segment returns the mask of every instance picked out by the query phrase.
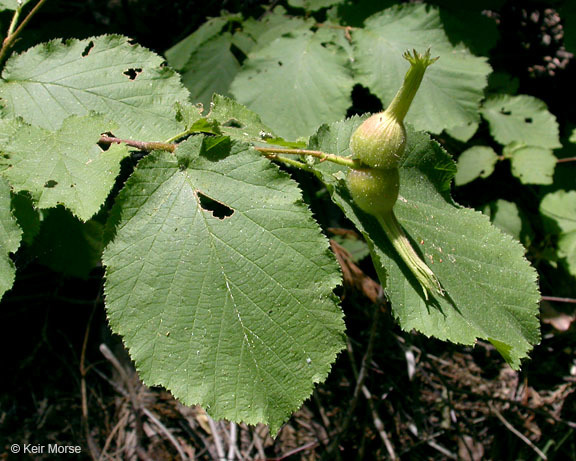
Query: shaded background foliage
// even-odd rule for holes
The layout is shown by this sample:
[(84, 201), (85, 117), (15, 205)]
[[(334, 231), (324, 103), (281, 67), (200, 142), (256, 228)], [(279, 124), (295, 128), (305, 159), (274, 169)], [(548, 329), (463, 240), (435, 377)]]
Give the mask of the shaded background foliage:
[[(373, 306), (367, 297), (369, 288), (346, 285), (341, 292), (350, 342), (348, 354), (342, 353), (327, 382), (318, 388), (310, 402), (290, 422), (276, 442), (264, 448), (268, 456), (277, 456), (306, 445), (293, 459), (325, 455), (332, 440), (341, 443), (343, 459), (381, 457), (390, 454), (374, 426), (376, 412), (398, 454), (409, 458), (444, 459), (443, 447), (464, 459), (520, 457), (534, 458), (534, 450), (511, 431), (504, 431), (501, 417), (547, 452), (549, 459), (576, 459), (574, 439), (576, 414), (574, 360), (576, 342), (573, 328), (559, 332), (557, 322), (574, 313), (568, 304), (545, 303), (544, 307), (556, 323), (545, 324), (543, 341), (519, 374), (510, 371), (491, 347), (463, 348), (400, 332), (387, 314), (381, 321), (377, 347), (366, 386), (377, 399), (360, 401), (346, 434), (339, 439), (329, 437), (341, 426), (354, 385), (352, 363), (359, 363), (368, 337), (366, 326), (372, 319)], [(46, 247), (38, 245), (20, 250), (15, 257), (19, 272), (16, 286), (5, 297), (0, 323), (4, 361), (5, 376), (0, 403), (1, 447), (17, 441), (82, 443), (86, 458), (90, 441), (102, 445), (123, 412), (116, 392), (119, 380), (98, 349), (100, 342), (114, 343), (107, 329), (101, 299), (101, 268), (97, 267), (83, 280), (51, 271)], [(489, 57), (494, 70), (513, 75), (513, 93), (533, 95), (545, 101), (561, 127), (561, 138), (566, 139), (576, 124), (575, 105), (566, 103), (576, 80), (574, 60), (563, 47), (564, 33), (561, 11), (569, 2), (501, 1), (485, 7), (497, 27)], [(96, 1), (49, 1), (27, 30), (16, 47), (21, 51), (36, 43), (58, 37), (82, 38), (102, 33), (122, 33), (160, 54), (196, 29), (209, 17), (219, 15), (222, 9), (258, 18), (269, 3), (255, 1), (159, 2), (150, 0)], [(494, 200), (503, 199), (516, 203), (530, 225), (525, 241), (530, 259), (538, 270), (543, 294), (575, 297), (574, 279), (550, 257), (550, 246), (556, 242), (540, 221), (539, 200), (548, 191), (574, 188), (575, 162), (556, 167), (552, 186), (523, 185), (501, 161), (491, 176), (452, 190), (457, 202), (476, 208), (493, 207)], [(352, 228), (335, 208), (326, 206), (327, 198), (315, 180), (303, 173), (295, 173), (318, 220), (326, 227)], [(201, 447), (203, 440), (182, 425), (183, 410), (160, 391), (143, 392), (142, 399), (152, 400), (168, 425)], [(381, 110), (381, 102), (359, 85), (355, 87), (349, 114)], [(173, 456), (175, 448), (158, 436), (143, 443), (150, 457)], [(89, 363), (94, 371), (87, 374), (90, 409), (89, 422), (81, 418), (82, 367)], [(455, 156), (467, 145), (441, 134), (437, 139)], [(57, 252), (69, 241), (55, 240), (47, 223), (38, 233), (54, 243), (50, 252)], [(497, 147), (490, 137), (488, 125), (482, 121), (475, 141)], [(378, 280), (368, 260), (357, 259), (362, 272)], [(574, 157), (573, 146), (556, 151), (558, 157)], [(81, 350), (88, 324), (90, 339), (85, 355)], [(130, 157), (122, 165), (127, 172), (133, 168), (136, 159)], [(4, 31), (10, 16), (5, 11), (0, 17)], [(197, 454), (208, 459), (208, 452), (198, 449)], [(116, 354), (122, 358), (122, 350), (117, 341)]]

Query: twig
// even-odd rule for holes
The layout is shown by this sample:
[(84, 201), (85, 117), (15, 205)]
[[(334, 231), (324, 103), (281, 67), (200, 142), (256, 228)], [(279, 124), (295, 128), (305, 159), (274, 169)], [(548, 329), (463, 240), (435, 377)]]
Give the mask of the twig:
[(81, 351), (79, 368), (80, 368), (81, 386), (82, 420), (86, 438), (91, 455), (94, 460), (96, 460), (100, 458), (101, 453), (89, 431), (87, 395), (86, 388), (86, 381), (87, 369), (85, 366), (85, 361), (87, 346), (92, 322), (100, 297), (99, 293), (93, 304), (93, 308), (87, 323)]
[(339, 443), (339, 437), (346, 433), (352, 421), (354, 414), (367, 374), (368, 366), (372, 359), (372, 355), (377, 334), (380, 315), (381, 311), (381, 307), (378, 303), (373, 306), (374, 310), (369, 338), (367, 348), (362, 360), (360, 370), (358, 371), (355, 364), (350, 342), (348, 339), (348, 351), (354, 375), (356, 379), (356, 383), (353, 395), (348, 408), (347, 414), (337, 434), (335, 435), (333, 440), (327, 448), (326, 453), (329, 456), (334, 453)]
[(555, 302), (570, 303), (576, 304), (576, 299), (572, 298), (559, 297), (551, 296), (541, 296), (542, 300)]
[(563, 158), (557, 159), (556, 163), (563, 163), (576, 161), (576, 157), (566, 157), (568, 158)]
[(396, 454), (393, 446), (384, 428), (384, 424), (379, 417), (372, 400), (372, 396), (366, 385), (362, 386), (362, 391), (365, 397), (369, 404), (374, 424), (382, 440), (391, 459), (395, 460), (399, 459)]
[(217, 453), (218, 460), (222, 460), (226, 459), (223, 446), (219, 433), (217, 426), (213, 419), (207, 414), (206, 415), (211, 430), (214, 441), (215, 446)]
[(525, 436), (521, 433), (509, 423), (497, 409), (488, 401), (488, 405), (490, 409), (502, 423), (510, 431), (519, 438), (527, 445), (534, 450), (536, 454), (544, 460), (547, 460), (547, 456)]
[(176, 449), (178, 453), (183, 461), (187, 461), (188, 459), (187, 455), (184, 452), (178, 442), (168, 429), (161, 423), (161, 421), (156, 418), (154, 414), (144, 407), (143, 406), (142, 411), (159, 429), (168, 439)]
[[(16, 40), (23, 30), (28, 23), (41, 7), (47, 0), (39, 0), (39, 1), (28, 14), (23, 20), (13, 33), (9, 33), (2, 43), (2, 47), (0, 50), (0, 65), (2, 65), (8, 53), (12, 47)], [(10, 29), (13, 29), (15, 23), (13, 20), (14, 24), (11, 24)], [(19, 10), (15, 15), (17, 20), (19, 14)]]
[(262, 147), (255, 147), (255, 150), (264, 153), (276, 154), (297, 155), (310, 156), (321, 159), (319, 161), (331, 161), (331, 162), (352, 168), (356, 168), (360, 166), (360, 161), (350, 158), (327, 153), (321, 151), (301, 149), (268, 148)]
[(228, 461), (233, 461), (235, 457), (236, 448), (237, 430), (237, 425), (233, 422), (230, 423), (229, 447), (227, 458)]
[(172, 143), (156, 142), (148, 142), (132, 140), (122, 139), (114, 137), (104, 135), (100, 137), (99, 142), (101, 144), (119, 144), (123, 143), (129, 146), (138, 148), (140, 151), (150, 152), (154, 150), (163, 150), (171, 152), (174, 152), (177, 146), (177, 145)]

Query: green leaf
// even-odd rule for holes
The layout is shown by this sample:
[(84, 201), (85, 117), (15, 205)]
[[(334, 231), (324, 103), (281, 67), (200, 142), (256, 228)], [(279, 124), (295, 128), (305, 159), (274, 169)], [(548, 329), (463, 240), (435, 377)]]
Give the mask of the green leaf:
[(458, 186), (466, 184), (480, 177), (485, 178), (491, 175), (499, 158), (492, 148), (485, 146), (473, 146), (462, 153), (458, 160), (458, 170), (455, 176), (455, 184)]
[(576, 277), (576, 231), (572, 231), (561, 235), (558, 241), (558, 256), (562, 259), (565, 266), (568, 271), (572, 276)]
[(489, 216), (493, 224), (500, 229), (513, 237), (517, 240), (524, 243), (528, 243), (532, 240), (533, 234), (528, 222), (521, 213), (516, 204), (502, 199), (499, 199), (486, 205), (483, 209), (483, 213)]
[(55, 271), (60, 272), (68, 276), (87, 278), (92, 270), (100, 264), (102, 249), (102, 241), (103, 225), (93, 220), (84, 223), (77, 219), (67, 210), (61, 207), (48, 210), (41, 226), (40, 231), (33, 244), (32, 251), (41, 263)]
[(182, 125), (175, 120), (174, 103), (188, 100), (188, 93), (173, 70), (162, 65), (164, 59), (139, 45), (131, 44), (127, 37), (107, 35), (84, 40), (52, 41), (38, 45), (21, 54), (12, 56), (6, 63), (0, 84), (0, 95), (9, 115), (22, 117), (27, 123), (52, 130), (59, 129), (63, 121), (72, 114), (81, 115), (96, 112), (117, 123), (118, 127), (113, 134), (122, 138), (133, 138), (142, 141), (156, 141), (166, 139), (182, 131)]
[(305, 9), (307, 11), (317, 11), (326, 8), (330, 7), (343, 2), (345, 0), (288, 0), (288, 4), (293, 7)]
[(270, 12), (260, 19), (249, 18), (242, 24), (243, 32), (250, 36), (255, 42), (249, 51), (254, 52), (269, 45), (273, 41), (283, 36), (290, 34), (296, 35), (299, 33), (307, 30), (314, 26), (315, 22), (311, 17), (306, 19), (296, 16), (288, 16), (285, 9), (281, 6), (277, 6)]
[(312, 134), (321, 123), (342, 118), (351, 104), (351, 93), (353, 81), (346, 67), (346, 56), (340, 49), (328, 48), (311, 32), (304, 31), (295, 36), (280, 37), (267, 46), (251, 54), (244, 64), (243, 68), (232, 84), (231, 89), (238, 101), (260, 115), (264, 123), (269, 126), (282, 137), (291, 139)]
[(513, 96), (507, 95), (496, 95), (488, 98), (484, 103), (481, 112), (484, 118), (488, 121), (491, 133), (495, 140), (503, 145), (516, 141), (526, 145), (553, 148), (560, 147), (558, 125), (554, 116), (548, 111), (545, 103), (535, 97), (524, 95)]
[(259, 115), (233, 100), (221, 95), (215, 94), (212, 101), (210, 113), (208, 115), (208, 119), (218, 122), (220, 129), (224, 135), (228, 136), (235, 140), (249, 142), (264, 142), (266, 138), (273, 137), (272, 130), (262, 123)]
[(12, 10), (16, 11), (24, 5), (30, 1), (28, 0), (0, 0), (0, 11), (3, 10)]
[(540, 212), (544, 219), (545, 224), (548, 231), (554, 233), (566, 233), (576, 231), (576, 191), (565, 191), (561, 190), (552, 193), (546, 194), (543, 199), (540, 205)]
[(569, 138), (569, 142), (572, 143), (576, 143), (576, 128), (574, 129), (573, 129)]
[(194, 136), (179, 146), (175, 153), (155, 152), (143, 159), (119, 196), (112, 215), (118, 220), (117, 234), (104, 253), (106, 269), (106, 302), (110, 324), (114, 332), (122, 335), (143, 381), (150, 385), (163, 385), (187, 405), (200, 404), (214, 417), (254, 424), (261, 422), (269, 424), (273, 433), (310, 394), (315, 383), (324, 380), (338, 352), (342, 349), (344, 325), (333, 290), (340, 280), (339, 270), (326, 239), (320, 232), (295, 183), (248, 145), (225, 138)]
[[(491, 225), (487, 217), (470, 209), (463, 208), (454, 203), (449, 196), (450, 183), (455, 169), (452, 159), (425, 134), (408, 130), (407, 158), (400, 170), (400, 196), (395, 208), (396, 215), (414, 245), (437, 276), (446, 292), (446, 296), (433, 298), (427, 303), (417, 282), (394, 251), (375, 219), (359, 210), (353, 203), (343, 180), (344, 168), (326, 162), (316, 165), (317, 173), (329, 190), (334, 200), (363, 234), (371, 249), (374, 264), (395, 314), (404, 330), (415, 329), (429, 336), (464, 344), (474, 344), (478, 337), (490, 341), (514, 368), (518, 368), (521, 360), (539, 340), (538, 304), (539, 296), (535, 272), (523, 256), (525, 249), (510, 237)], [(309, 147), (342, 156), (350, 155), (348, 145), (350, 136), (362, 120), (355, 118), (322, 127), (311, 139)]]
[(576, 277), (576, 191), (567, 191), (561, 190), (545, 195), (540, 205), (540, 212), (543, 218), (545, 228), (548, 232), (559, 236), (558, 240), (557, 255), (566, 267), (570, 274)]
[(422, 4), (397, 5), (367, 19), (365, 29), (353, 30), (353, 39), (355, 47), (355, 60), (353, 64), (359, 82), (381, 99), (385, 107), (390, 103), (401, 85), (409, 64), (402, 56), (405, 51), (415, 49), (422, 52), (431, 47), (432, 56), (440, 56), (439, 60), (427, 69), (426, 73), (406, 119), (418, 129), (436, 133), (479, 121), (478, 109), (491, 69), (484, 58), (474, 57), (463, 45), (452, 46), (443, 29), (438, 9)]
[(199, 28), (165, 52), (166, 59), (170, 66), (180, 71), (186, 67), (192, 55), (198, 51), (202, 47), (204, 43), (216, 37), (221, 33), (223, 28), (232, 20), (239, 20), (242, 18), (238, 15), (226, 15), (212, 18), (202, 24)]
[(511, 157), (512, 174), (518, 178), (524, 184), (537, 184), (548, 185), (553, 183), (554, 170), (556, 166), (557, 160), (553, 153), (550, 149), (534, 146), (524, 146), (513, 150)]
[(240, 69), (240, 64), (231, 50), (232, 38), (231, 33), (224, 33), (202, 44), (190, 57), (187, 63), (182, 70), (182, 81), (190, 93), (190, 99), (194, 102), (199, 102), (207, 107), (214, 93), (227, 94), (231, 83)]
[(12, 287), (15, 276), (15, 267), (9, 255), (17, 250), (20, 244), (22, 232), (11, 212), (10, 204), (11, 200), (10, 187), (4, 179), (0, 177), (0, 300), (4, 293)]
[(464, 143), (469, 141), (476, 132), (479, 126), (479, 122), (469, 122), (465, 125), (459, 126), (447, 129), (446, 133), (453, 138)]
[[(63, 204), (82, 220), (87, 220), (97, 212), (107, 197), (119, 172), (121, 159), (128, 155), (128, 150), (125, 145), (112, 144), (105, 152), (97, 145), (101, 133), (108, 131), (112, 123), (99, 116), (92, 115), (83, 117), (73, 116), (65, 120), (59, 130), (51, 131), (19, 122), (18, 130), (9, 140), (0, 145), (3, 155), (0, 161), (6, 168), (1, 173), (10, 183), (15, 191), (29, 191), (37, 207), (48, 208)], [(14, 121), (0, 120), (0, 132), (4, 123), (13, 125)]]

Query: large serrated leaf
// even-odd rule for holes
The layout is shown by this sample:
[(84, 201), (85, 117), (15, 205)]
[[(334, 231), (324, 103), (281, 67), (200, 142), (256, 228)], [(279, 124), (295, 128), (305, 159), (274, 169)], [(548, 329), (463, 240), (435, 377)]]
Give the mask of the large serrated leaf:
[[(398, 218), (415, 246), (435, 273), (446, 291), (446, 297), (437, 297), (426, 303), (416, 281), (392, 248), (375, 219), (359, 210), (353, 203), (343, 180), (342, 168), (325, 162), (317, 165), (318, 174), (331, 191), (333, 199), (364, 235), (371, 247), (374, 263), (391, 303), (393, 311), (404, 330), (415, 329), (427, 335), (464, 344), (474, 344), (478, 337), (491, 342), (514, 368), (519, 368), (520, 361), (539, 340), (538, 304), (539, 296), (535, 271), (524, 258), (524, 249), (510, 237), (491, 225), (487, 217), (453, 203), (448, 194), (451, 180), (455, 171), (453, 160), (435, 143), (427, 135), (408, 130), (407, 158), (400, 170), (400, 196), (395, 208)], [(311, 139), (310, 148), (341, 155), (349, 155), (348, 145), (350, 136), (362, 120), (356, 118), (322, 127)]]
[(10, 115), (21, 117), (30, 124), (54, 130), (59, 128), (64, 119), (73, 114), (80, 115), (97, 112), (116, 122), (119, 128), (113, 133), (120, 137), (127, 137), (145, 141), (155, 141), (165, 139), (182, 131), (183, 126), (174, 119), (174, 104), (179, 101), (186, 101), (189, 95), (174, 71), (162, 65), (164, 59), (139, 45), (132, 45), (127, 37), (109, 35), (80, 40), (71, 40), (64, 42), (56, 40), (38, 45), (19, 55), (12, 56), (6, 63), (0, 83), (0, 97)]
[(442, 22), (437, 9), (424, 4), (412, 4), (393, 7), (372, 16), (366, 21), (365, 28), (352, 31), (355, 50), (355, 60), (353, 64), (359, 82), (380, 98), (386, 106), (391, 102), (402, 82), (409, 65), (402, 57), (404, 51), (415, 49), (422, 52), (431, 47), (432, 56), (440, 56), (439, 60), (428, 69), (406, 119), (418, 129), (438, 133), (445, 129), (460, 127), (469, 124), (475, 125), (479, 119), (478, 110), (491, 68), (484, 58), (473, 56), (464, 46), (452, 46), (442, 27)]
[(29, 191), (36, 205), (40, 208), (48, 208), (63, 204), (82, 220), (87, 220), (97, 212), (107, 197), (120, 170), (120, 162), (129, 152), (125, 145), (112, 144), (105, 152), (96, 145), (102, 133), (108, 130), (114, 125), (102, 117), (92, 115), (83, 117), (72, 116), (65, 120), (59, 130), (52, 131), (13, 120), (0, 120), (0, 131), (5, 125), (13, 134), (6, 139), (0, 138), (0, 149), (3, 155), (0, 159), (0, 171), (16, 191)]
[(233, 37), (230, 33), (223, 33), (206, 42), (191, 54), (186, 64), (181, 71), (183, 83), (190, 92), (190, 99), (196, 103), (201, 103), (207, 107), (214, 93), (226, 95), (233, 80), (240, 69), (240, 64), (232, 52), (231, 46)]
[(321, 123), (342, 118), (351, 104), (351, 93), (353, 81), (346, 67), (346, 55), (338, 48), (327, 48), (313, 32), (302, 31), (296, 36), (286, 36), (276, 39), (266, 47), (250, 54), (241, 71), (231, 85), (231, 91), (238, 100), (260, 115), (264, 123), (281, 136), (292, 139), (312, 134)]
[(11, 288), (15, 277), (15, 267), (9, 255), (17, 250), (20, 244), (22, 232), (11, 212), (11, 200), (10, 187), (4, 179), (0, 177), (0, 300), (4, 293)]
[(186, 404), (200, 404), (214, 417), (250, 423), (268, 422), (273, 433), (310, 394), (314, 383), (324, 380), (343, 343), (343, 325), (342, 315), (332, 291), (340, 279), (338, 268), (295, 183), (249, 146), (223, 137), (208, 139), (196, 135), (180, 145), (175, 153), (155, 152), (141, 162), (120, 195), (113, 213), (119, 220), (115, 237), (105, 250), (107, 311), (112, 329), (123, 337), (143, 381), (150, 385), (163, 385)]

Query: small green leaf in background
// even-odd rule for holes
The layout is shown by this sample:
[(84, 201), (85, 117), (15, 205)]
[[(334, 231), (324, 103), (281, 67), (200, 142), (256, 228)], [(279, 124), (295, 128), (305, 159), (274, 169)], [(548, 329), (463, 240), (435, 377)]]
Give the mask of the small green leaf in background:
[(488, 121), (491, 133), (495, 140), (504, 146), (515, 141), (526, 145), (543, 147), (552, 149), (560, 147), (558, 123), (553, 115), (548, 111), (545, 103), (535, 97), (524, 95), (513, 96), (509, 95), (496, 95), (488, 98), (484, 103), (481, 112), (484, 118)]
[(558, 246), (558, 257), (562, 259), (568, 271), (572, 276), (576, 277), (576, 231), (572, 231), (567, 233), (559, 235)]
[[(480, 338), (490, 341), (514, 369), (519, 368), (520, 362), (540, 339), (538, 315), (540, 298), (537, 283), (537, 274), (524, 257), (524, 249), (519, 243), (490, 224), (487, 217), (476, 211), (458, 206), (449, 197), (450, 183), (455, 171), (455, 166), (449, 155), (425, 134), (408, 130), (407, 158), (400, 170), (400, 196), (395, 207), (397, 216), (414, 245), (437, 276), (446, 292), (446, 297), (437, 297), (426, 303), (417, 282), (394, 251), (375, 219), (359, 210), (353, 203), (343, 180), (344, 168), (325, 162), (316, 165), (317, 173), (331, 193), (334, 201), (363, 234), (371, 249), (373, 261), (394, 312), (404, 330), (415, 329), (427, 335), (458, 343), (473, 344)], [(310, 140), (310, 148), (344, 156), (349, 155), (348, 143), (351, 134), (362, 121), (358, 117), (324, 126)]]
[(458, 159), (457, 172), (454, 179), (457, 186), (466, 184), (480, 177), (485, 178), (489, 176), (493, 173), (496, 164), (498, 160), (498, 156), (494, 150), (487, 146), (474, 146), (462, 152)]
[(543, 217), (545, 226), (550, 233), (558, 235), (558, 257), (562, 259), (568, 271), (576, 277), (576, 191), (565, 191), (561, 190), (546, 195), (543, 199), (540, 205), (540, 212)]
[(352, 36), (355, 47), (355, 60), (353, 64), (359, 82), (381, 99), (385, 107), (391, 102), (402, 82), (409, 64), (401, 55), (407, 50), (415, 49), (422, 52), (431, 47), (432, 56), (440, 56), (439, 60), (428, 69), (406, 119), (410, 123), (416, 128), (434, 133), (471, 124), (475, 125), (479, 122), (478, 106), (484, 95), (483, 90), (487, 83), (487, 76), (492, 71), (485, 58), (473, 56), (463, 45), (453, 46), (444, 32), (438, 9), (422, 4), (407, 4), (393, 7), (376, 14), (366, 20), (365, 28), (352, 31)]
[(499, 199), (485, 205), (482, 210), (484, 214), (488, 215), (494, 225), (524, 244), (529, 245), (533, 237), (533, 232), (529, 225), (528, 221), (524, 217), (516, 204), (503, 199)]
[(561, 190), (545, 195), (540, 205), (540, 212), (544, 218), (544, 222), (549, 232), (558, 233), (564, 233), (576, 230), (576, 191), (565, 191)]
[(465, 143), (471, 139), (473, 135), (477, 132), (479, 124), (478, 122), (468, 122), (468, 124), (451, 128), (445, 130), (448, 135), (457, 140)]
[[(108, 131), (114, 125), (100, 116), (91, 115), (83, 117), (73, 116), (65, 120), (58, 131), (51, 131), (19, 122), (19, 128), (8, 141), (4, 140), (0, 146), (3, 155), (0, 162), (6, 168), (1, 173), (9, 182), (15, 191), (29, 191), (37, 207), (48, 208), (63, 204), (81, 219), (85, 221), (94, 215), (104, 202), (110, 191), (120, 170), (120, 162), (129, 152), (125, 145), (112, 144), (105, 152), (97, 144), (101, 133)], [(0, 129), (5, 124), (13, 125), (14, 121), (0, 119)]]
[(314, 384), (324, 380), (343, 345), (344, 322), (333, 291), (341, 277), (335, 258), (295, 183), (268, 160), (247, 145), (224, 137), (195, 136), (182, 143), (174, 153), (154, 152), (142, 160), (120, 194), (112, 213), (117, 224), (115, 237), (105, 250), (103, 259), (106, 266), (106, 302), (110, 325), (115, 333), (122, 335), (143, 381), (149, 385), (163, 385), (187, 405), (200, 404), (214, 417), (252, 424), (267, 423), (274, 434), (311, 393)]
[(0, 0), (0, 11), (5, 10), (14, 10), (14, 11), (20, 8), (24, 5), (30, 1), (28, 0)]
[(0, 95), (9, 115), (23, 118), (27, 123), (51, 130), (57, 130), (70, 114), (85, 115), (96, 112), (115, 122), (118, 127), (114, 132), (117, 137), (137, 139), (141, 141), (156, 141), (166, 139), (182, 131), (183, 127), (174, 118), (174, 103), (187, 101), (188, 93), (181, 83), (178, 75), (168, 67), (163, 66), (163, 58), (138, 45), (131, 44), (127, 37), (106, 35), (82, 40), (55, 40), (37, 45), (21, 54), (13, 55), (6, 63), (0, 82)]
[(305, 9), (307, 11), (317, 11), (321, 9), (330, 7), (338, 4), (343, 2), (345, 0), (288, 0), (288, 4), (293, 7)]
[(569, 142), (572, 143), (576, 143), (576, 128), (574, 129), (573, 129), (571, 134), (569, 138)]
[(557, 159), (551, 150), (546, 148), (535, 146), (521, 146), (509, 150), (510, 154), (505, 152), (506, 156), (511, 158), (511, 170), (513, 175), (519, 179), (524, 184), (534, 184), (549, 185), (553, 183), (554, 171), (557, 163)]
[(296, 35), (301, 32), (306, 31), (315, 25), (315, 21), (311, 18), (305, 18), (297, 16), (287, 15), (285, 8), (278, 6), (261, 18), (257, 19), (251, 18), (246, 19), (242, 25), (243, 32), (253, 39), (254, 43), (249, 50), (243, 49), (246, 54), (251, 51), (254, 52), (262, 48), (266, 47), (275, 40), (288, 34)]
[(190, 100), (201, 103), (207, 108), (214, 93), (226, 95), (229, 93), (229, 88), (240, 69), (240, 64), (232, 52), (232, 35), (228, 33), (223, 33), (202, 45), (191, 57), (182, 71), (182, 82), (190, 92)]
[(16, 272), (15, 267), (9, 255), (17, 250), (20, 244), (22, 232), (11, 212), (11, 200), (10, 185), (2, 178), (0, 178), (0, 300), (4, 293), (12, 287)]
[(351, 93), (354, 82), (346, 66), (347, 61), (345, 53), (339, 48), (326, 46), (315, 34), (309, 31), (300, 31), (297, 35), (280, 37), (264, 48), (250, 54), (243, 67), (232, 84), (231, 90), (238, 101), (260, 115), (262, 121), (282, 137), (293, 139), (310, 135), (322, 122), (338, 120), (343, 117), (351, 103)]
[(219, 17), (209, 19), (205, 22), (195, 31), (166, 51), (165, 55), (168, 62), (174, 69), (181, 71), (186, 67), (190, 58), (197, 50), (201, 48), (203, 44), (218, 36), (226, 25), (232, 20), (241, 20), (240, 16), (224, 15)]

